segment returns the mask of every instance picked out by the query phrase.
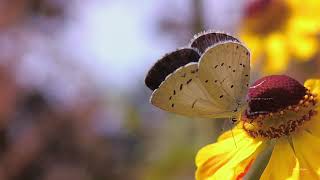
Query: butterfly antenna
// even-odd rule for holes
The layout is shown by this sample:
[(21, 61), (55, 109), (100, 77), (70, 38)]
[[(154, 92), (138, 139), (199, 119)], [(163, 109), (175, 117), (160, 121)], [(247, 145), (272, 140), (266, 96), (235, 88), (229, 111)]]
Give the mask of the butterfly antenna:
[[(233, 139), (236, 149), (237, 147), (234, 135), (233, 130), (233, 129), (229, 123), (229, 128), (230, 128)], [(231, 118), (233, 125), (236, 121), (233, 120), (236, 118)]]
[(233, 129), (231, 129), (231, 131), (233, 139), (236, 149), (237, 149), (237, 145), (235, 139), (233, 131)]
[(222, 131), (220, 132), (224, 132), (227, 128), (226, 128), (229, 121), (225, 120), (224, 119), (223, 125), (222, 125), (220, 130)]

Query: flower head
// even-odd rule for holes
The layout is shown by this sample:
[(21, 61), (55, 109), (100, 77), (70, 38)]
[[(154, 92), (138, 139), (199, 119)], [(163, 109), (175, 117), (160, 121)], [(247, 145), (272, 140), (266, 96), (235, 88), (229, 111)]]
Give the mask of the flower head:
[(318, 156), (320, 152), (320, 115), (317, 113), (320, 109), (317, 96), (320, 92), (320, 80), (309, 80), (305, 82), (304, 86), (297, 81), (287, 76), (267, 76), (255, 82), (249, 90), (247, 98), (248, 103), (248, 107), (240, 119), (238, 124), (232, 131), (228, 131), (219, 137), (217, 143), (206, 146), (199, 151), (195, 161), (198, 168), (196, 174), (196, 179), (240, 179), (244, 177), (261, 152), (269, 145), (273, 145), (273, 151), (268, 163), (260, 179), (319, 179), (320, 175), (320, 160)]
[(263, 68), (264, 73), (272, 74), (285, 71), (290, 61), (290, 60), (307, 61), (311, 59), (319, 51), (320, 13), (320, 1), (314, 0), (306, 0), (301, 3), (301, 1), (293, 0), (285, 0), (281, 1), (275, 0), (254, 0), (249, 3), (245, 10), (245, 13), (240, 30), (240, 36), (252, 51), (252, 60), (253, 65), (264, 67)]

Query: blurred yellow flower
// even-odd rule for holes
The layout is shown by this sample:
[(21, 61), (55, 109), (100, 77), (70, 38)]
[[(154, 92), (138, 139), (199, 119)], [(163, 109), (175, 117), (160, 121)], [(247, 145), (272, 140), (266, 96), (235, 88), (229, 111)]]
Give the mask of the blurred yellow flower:
[[(261, 176), (260, 179), (264, 180), (303, 179), (320, 179), (320, 114), (316, 113), (320, 111), (317, 94), (320, 94), (320, 80), (309, 80), (305, 82), (304, 86), (295, 84), (293, 80), (285, 77), (268, 76), (272, 79), (269, 84), (256, 92), (260, 93), (262, 89), (272, 86), (277, 86), (275, 82), (280, 82), (280, 86), (283, 85), (284, 90), (302, 88), (305, 95), (298, 99), (298, 104), (292, 105), (288, 105), (283, 109), (276, 112), (262, 113), (258, 115), (252, 115), (244, 114), (240, 121), (234, 129), (221, 135), (216, 143), (205, 146), (198, 153), (196, 157), (196, 164), (197, 168), (196, 175), (196, 180), (235, 179), (241, 179), (245, 176), (257, 157), (268, 146), (273, 147), (273, 151), (268, 163)], [(275, 91), (266, 92), (273, 97), (280, 95), (282, 91), (279, 91), (272, 95)], [(265, 105), (258, 101), (255, 101), (260, 103), (261, 107)]]
[(319, 51), (320, 23), (320, 1), (316, 0), (306, 0), (302, 1), (294, 0), (252, 0), (247, 6), (240, 30), (240, 36), (242, 39), (248, 46), (252, 53), (252, 66), (261, 66), (264, 73), (270, 74), (284, 72), (291, 60), (304, 61), (310, 60)]

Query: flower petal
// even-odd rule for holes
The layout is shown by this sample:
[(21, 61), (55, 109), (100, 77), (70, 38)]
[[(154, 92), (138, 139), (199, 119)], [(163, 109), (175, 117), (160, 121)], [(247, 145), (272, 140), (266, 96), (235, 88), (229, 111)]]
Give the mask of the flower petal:
[(307, 79), (309, 80), (305, 81), (304, 86), (308, 88), (309, 90), (310, 88), (311, 93), (319, 95), (320, 93), (320, 79)]
[[(314, 115), (310, 121), (305, 125), (305, 130), (306, 128), (309, 132), (318, 137), (320, 137), (320, 105), (317, 105), (315, 110), (318, 112), (318, 113)], [(304, 86), (308, 88), (313, 94), (320, 95), (320, 79), (308, 79), (304, 84)]]
[(202, 148), (198, 153), (196, 157), (196, 164), (198, 168), (196, 174), (196, 179), (200, 180), (205, 179), (236, 179), (238, 175), (241, 178), (248, 170), (251, 164), (254, 160), (262, 148), (262, 142), (252, 138), (243, 130), (237, 130), (234, 136), (230, 136), (213, 144), (208, 145)]
[(306, 123), (304, 128), (313, 135), (319, 137), (320, 139), (320, 113), (316, 113), (318, 114), (314, 115), (310, 121)]
[(281, 139), (278, 139), (273, 151), (270, 159), (260, 179), (261, 180), (268, 180), (270, 179), (275, 180), (294, 179), (298, 179), (299, 175), (299, 163), (296, 157), (292, 148), (287, 140), (283, 138), (279, 138)]
[(243, 124), (244, 123), (239, 123), (231, 130), (229, 130), (225, 132), (219, 136), (217, 142), (218, 140), (218, 142), (223, 140), (225, 139), (232, 138), (236, 135), (243, 133), (243, 128), (242, 130)]
[(301, 178), (306, 179), (319, 179), (320, 175), (320, 156), (319, 158), (320, 150), (320, 138), (313, 135), (305, 131), (301, 131), (293, 137), (293, 143), (296, 154), (298, 158), (301, 163), (300, 170)]

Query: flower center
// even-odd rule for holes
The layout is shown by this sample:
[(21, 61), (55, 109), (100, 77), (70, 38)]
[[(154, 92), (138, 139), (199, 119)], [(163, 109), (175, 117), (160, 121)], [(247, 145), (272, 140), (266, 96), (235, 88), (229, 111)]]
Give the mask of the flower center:
[(245, 8), (244, 15), (244, 27), (249, 29), (248, 30), (248, 31), (259, 34), (264, 35), (269, 33), (275, 30), (278, 30), (282, 28), (287, 20), (290, 14), (290, 9), (288, 5), (285, 1), (271, 0), (253, 0), (248, 3)]
[(252, 87), (249, 88), (247, 100), (248, 106), (242, 118), (243, 123), (243, 127), (249, 135), (255, 138), (258, 137), (262, 137), (271, 139), (289, 135), (298, 129), (303, 126), (304, 122), (310, 120), (312, 116), (316, 114), (315, 107), (317, 103), (316, 99), (316, 95), (312, 93), (297, 81), (287, 76), (281, 75), (274, 75), (265, 77), (255, 82)]

